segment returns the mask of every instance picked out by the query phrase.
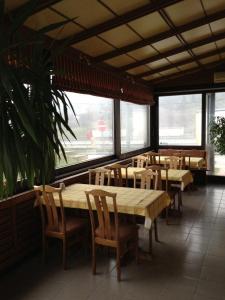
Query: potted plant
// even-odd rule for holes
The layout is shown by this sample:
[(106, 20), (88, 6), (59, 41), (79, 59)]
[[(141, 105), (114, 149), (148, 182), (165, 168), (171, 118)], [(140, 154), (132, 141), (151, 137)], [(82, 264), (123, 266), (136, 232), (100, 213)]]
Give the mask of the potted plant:
[[(39, 1), (35, 0), (31, 0), (19, 8), (12, 16), (4, 14), (5, 1), (0, 1), (0, 116), (0, 199), (4, 199), (5, 196), (13, 194), (19, 177), (21, 183), (26, 182), (31, 188), (36, 180), (43, 184), (50, 182), (53, 178), (56, 156), (66, 158), (63, 147), (62, 140), (67, 137), (68, 132), (75, 137), (68, 124), (68, 107), (72, 108), (69, 100), (63, 91), (58, 90), (53, 84), (51, 79), (51, 75), (54, 71), (52, 61), (58, 50), (52, 45), (47, 49), (43, 34), (49, 31), (63, 25), (68, 21), (50, 25), (41, 29), (30, 38), (20, 33), (20, 30), (25, 20), (34, 13)], [(7, 22), (7, 28), (3, 25)]]

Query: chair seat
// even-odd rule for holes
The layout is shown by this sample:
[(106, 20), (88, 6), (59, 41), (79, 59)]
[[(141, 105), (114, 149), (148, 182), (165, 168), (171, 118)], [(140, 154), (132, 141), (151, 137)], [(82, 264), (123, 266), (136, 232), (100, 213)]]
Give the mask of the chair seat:
[[(73, 234), (73, 233), (78, 231), (82, 229), (83, 227), (87, 225), (87, 223), (84, 219), (75, 217), (67, 217), (66, 220), (66, 235), (69, 236)], [(60, 221), (59, 224), (59, 230), (55, 229), (57, 230), (52, 229), (48, 224), (46, 227), (46, 233), (47, 235), (51, 235), (55, 233), (58, 234), (63, 234), (63, 228), (62, 221)]]
[[(119, 239), (120, 241), (124, 241), (129, 239), (135, 236), (134, 235), (138, 230), (138, 226), (136, 225), (132, 225), (128, 224), (126, 225), (120, 225), (119, 228)], [(97, 227), (95, 231), (96, 238), (97, 237), (104, 238), (106, 237), (102, 236), (101, 232), (99, 227)], [(115, 226), (111, 226), (112, 238), (114, 241), (116, 237), (116, 233)]]

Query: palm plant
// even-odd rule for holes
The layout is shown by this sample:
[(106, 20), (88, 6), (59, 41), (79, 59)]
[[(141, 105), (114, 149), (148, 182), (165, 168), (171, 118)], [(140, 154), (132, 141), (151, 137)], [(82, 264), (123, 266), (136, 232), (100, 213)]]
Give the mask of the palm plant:
[[(31, 38), (25, 38), (20, 32), (21, 27), (26, 19), (34, 13), (39, 1), (37, 0), (31, 0), (20, 8), (10, 21), (7, 27), (3, 25), (11, 17), (4, 14), (5, 0), (0, 0), (0, 141), (0, 199), (4, 198), (5, 194), (9, 195), (15, 192), (15, 187), (19, 176), (21, 182), (27, 181), (29, 188), (34, 184), (35, 180), (44, 184), (52, 180), (55, 167), (56, 155), (60, 159), (61, 156), (66, 157), (61, 140), (67, 137), (68, 132), (76, 137), (68, 125), (68, 109), (72, 107), (69, 100), (63, 91), (58, 90), (52, 83), (51, 76), (54, 72), (52, 61), (57, 53), (53, 45), (47, 49), (44, 41), (43, 34), (51, 30), (63, 25), (68, 21), (50, 25), (41, 29)], [(29, 49), (29, 55), (25, 55), (26, 53)]]

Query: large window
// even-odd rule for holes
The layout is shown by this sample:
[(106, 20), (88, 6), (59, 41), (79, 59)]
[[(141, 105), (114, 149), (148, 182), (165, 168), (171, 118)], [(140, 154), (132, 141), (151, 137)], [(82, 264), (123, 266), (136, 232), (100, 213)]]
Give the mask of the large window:
[(71, 110), (69, 113), (69, 124), (78, 139), (69, 136), (69, 141), (65, 141), (63, 142), (68, 161), (67, 163), (63, 160), (58, 162), (57, 166), (61, 167), (74, 164), (111, 155), (114, 153), (113, 130), (113, 100), (111, 99), (75, 93), (67, 92), (67, 95), (71, 102), (76, 114), (76, 119)]
[(193, 95), (187, 95), (167, 96), (159, 97), (159, 145), (186, 145), (188, 146), (201, 145), (202, 119), (202, 94), (195, 94)]
[(149, 106), (143, 105), (138, 105), (122, 101), (121, 102), (120, 108), (121, 124), (121, 153), (124, 153), (143, 148), (149, 146), (149, 133), (148, 129), (149, 125)]
[(209, 173), (212, 175), (225, 176), (225, 156), (223, 155), (218, 154), (215, 150), (213, 145), (211, 145), (209, 133), (210, 122), (216, 118), (217, 117), (225, 117), (225, 93), (223, 92), (219, 92), (217, 93), (213, 93), (207, 94), (207, 128), (206, 126), (207, 132), (207, 143), (208, 161), (208, 165)]

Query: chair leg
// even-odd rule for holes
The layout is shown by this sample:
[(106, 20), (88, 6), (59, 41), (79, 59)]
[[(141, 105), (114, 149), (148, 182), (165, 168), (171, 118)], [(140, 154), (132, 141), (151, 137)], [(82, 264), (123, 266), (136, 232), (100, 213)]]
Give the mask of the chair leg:
[(154, 222), (154, 226), (155, 240), (157, 242), (159, 242), (158, 235), (158, 229), (157, 222), (157, 218), (155, 218)]
[(89, 233), (87, 228), (86, 227), (85, 233), (83, 237), (82, 242), (84, 250), (85, 257), (87, 257), (89, 253), (89, 249), (90, 250), (87, 245), (89, 244), (88, 241)]
[(118, 245), (117, 249), (116, 247), (117, 254), (116, 258), (117, 272), (117, 280), (120, 281), (121, 279), (121, 273), (120, 258), (120, 246)]
[(119, 245), (116, 249), (116, 262), (117, 276), (117, 280), (120, 281), (121, 279), (121, 274), (120, 259), (120, 249)]
[(169, 225), (168, 211), (169, 207), (166, 207), (166, 224)]
[(96, 246), (94, 240), (92, 243), (92, 272), (95, 276), (96, 272)]
[(63, 240), (63, 267), (65, 271), (67, 268), (67, 241), (65, 237)]
[(135, 256), (136, 262), (138, 265), (139, 261), (139, 254), (138, 239), (138, 232), (137, 232), (135, 240)]
[(182, 193), (183, 192), (179, 191), (178, 198), (178, 212), (181, 213), (182, 201)]
[(42, 240), (42, 262), (45, 263), (46, 263), (47, 248), (47, 240), (45, 235), (43, 235)]
[(149, 254), (152, 254), (152, 247), (153, 249), (152, 244), (153, 244), (152, 241), (152, 226), (149, 230)]

